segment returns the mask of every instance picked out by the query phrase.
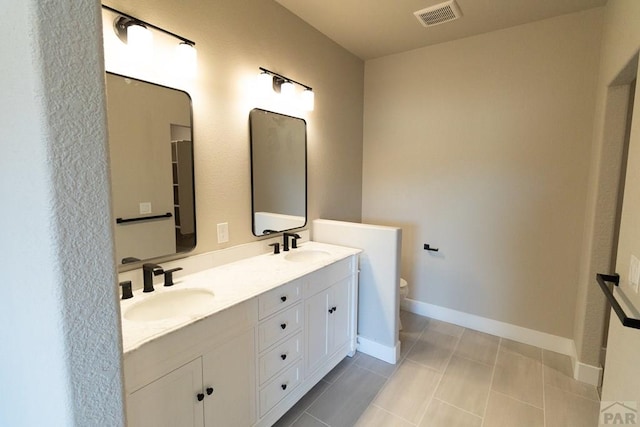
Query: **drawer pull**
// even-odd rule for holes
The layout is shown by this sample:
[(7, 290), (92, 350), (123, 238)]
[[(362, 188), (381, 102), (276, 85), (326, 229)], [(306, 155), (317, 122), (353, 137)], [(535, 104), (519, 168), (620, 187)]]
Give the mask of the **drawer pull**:
[(281, 354), (281, 356), (280, 356), (282, 360), (285, 360), (287, 358), (287, 354)]
[(281, 298), (280, 298), (282, 302), (286, 302), (287, 298), (287, 296), (281, 296)]
[(282, 323), (280, 326), (283, 330), (286, 329), (287, 325), (286, 323)]
[(282, 384), (281, 386), (282, 390), (286, 390), (287, 386), (287, 384)]
[(199, 401), (203, 401), (204, 397), (205, 397), (204, 393), (198, 393), (197, 396), (197, 400)]
[(207, 395), (209, 395), (209, 396), (213, 393), (214, 389), (212, 387), (208, 387), (206, 390)]

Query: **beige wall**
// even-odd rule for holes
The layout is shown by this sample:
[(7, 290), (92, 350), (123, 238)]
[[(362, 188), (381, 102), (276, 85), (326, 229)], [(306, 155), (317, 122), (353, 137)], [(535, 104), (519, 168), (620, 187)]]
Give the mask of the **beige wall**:
[[(196, 203), (198, 243), (194, 254), (236, 245), (255, 240), (251, 232), (251, 204), (249, 134), (249, 111), (258, 106), (250, 89), (261, 66), (312, 86), (316, 95), (315, 111), (301, 115), (308, 123), (308, 207), (309, 219), (324, 217), (346, 220), (359, 220), (361, 213), (361, 179), (363, 96), (364, 63), (340, 47), (274, 2), (261, 0), (184, 1), (162, 0), (141, 0), (134, 2), (116, 0), (105, 4), (195, 41), (198, 52), (198, 74), (196, 80), (187, 86), (193, 100)], [(228, 222), (230, 242), (217, 245), (216, 223)], [(187, 87), (181, 82), (176, 81), (175, 87)]]
[[(365, 89), (363, 195), (363, 221), (403, 226), (402, 275), (411, 282), (410, 298), (564, 337), (573, 337), (579, 262), (585, 212), (602, 15), (602, 9), (593, 9), (366, 62)], [(423, 242), (441, 248), (437, 255), (422, 250)]]

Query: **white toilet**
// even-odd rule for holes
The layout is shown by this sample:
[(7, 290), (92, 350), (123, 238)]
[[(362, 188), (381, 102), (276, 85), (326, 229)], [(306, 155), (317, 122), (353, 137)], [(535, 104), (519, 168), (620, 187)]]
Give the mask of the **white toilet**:
[[(408, 284), (406, 280), (402, 278), (400, 278), (399, 293), (399, 297), (400, 305), (402, 304), (403, 300), (407, 297), (408, 293)], [(399, 316), (398, 315), (398, 320), (399, 330), (402, 330), (402, 326), (401, 321)]]

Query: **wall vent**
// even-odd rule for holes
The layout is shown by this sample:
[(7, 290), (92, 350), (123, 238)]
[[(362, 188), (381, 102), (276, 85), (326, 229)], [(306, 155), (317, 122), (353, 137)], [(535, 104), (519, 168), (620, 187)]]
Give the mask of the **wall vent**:
[(414, 14), (420, 23), (424, 26), (429, 27), (452, 21), (461, 17), (462, 15), (461, 11), (455, 0), (450, 0), (415, 12)]

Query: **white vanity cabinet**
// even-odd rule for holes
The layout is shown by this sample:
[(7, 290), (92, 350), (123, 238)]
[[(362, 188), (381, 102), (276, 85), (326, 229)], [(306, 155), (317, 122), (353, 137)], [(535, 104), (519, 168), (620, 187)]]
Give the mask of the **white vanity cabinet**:
[[(298, 277), (250, 297), (227, 308), (173, 330), (158, 334), (134, 349), (125, 352), (124, 362), (127, 422), (129, 427), (150, 426), (260, 427), (272, 425), (347, 355), (354, 355), (356, 346), (357, 292), (358, 263), (356, 250), (350, 250), (349, 255), (315, 269), (302, 269)], [(125, 335), (127, 324), (122, 324)]]
[[(255, 300), (221, 313), (211, 318), (174, 332), (159, 340), (153, 341), (137, 351), (125, 356), (125, 380), (127, 391), (127, 422), (130, 427), (147, 426), (151, 427), (232, 426), (244, 427), (253, 425), (256, 420), (255, 389)], [(181, 361), (195, 356), (192, 360), (180, 365)], [(158, 372), (165, 373), (158, 378)]]
[[(354, 354), (356, 348), (357, 290), (358, 264), (356, 256), (351, 256), (309, 273), (289, 285), (301, 290), (301, 302), (295, 299), (296, 307), (301, 307), (303, 318), (300, 325), (301, 329), (289, 338), (284, 337), (259, 355), (258, 372), (260, 386), (258, 395), (259, 407), (259, 418), (257, 426), (270, 426), (275, 422), (346, 356)], [(259, 327), (286, 315), (292, 308), (283, 308), (270, 317), (260, 321)], [(263, 383), (267, 375), (260, 374), (272, 365), (277, 373)]]
[(329, 357), (349, 342), (350, 334), (349, 326), (352, 302), (350, 288), (351, 278), (346, 278), (306, 299), (305, 308), (306, 336), (305, 367), (307, 372), (311, 374), (324, 364)]

